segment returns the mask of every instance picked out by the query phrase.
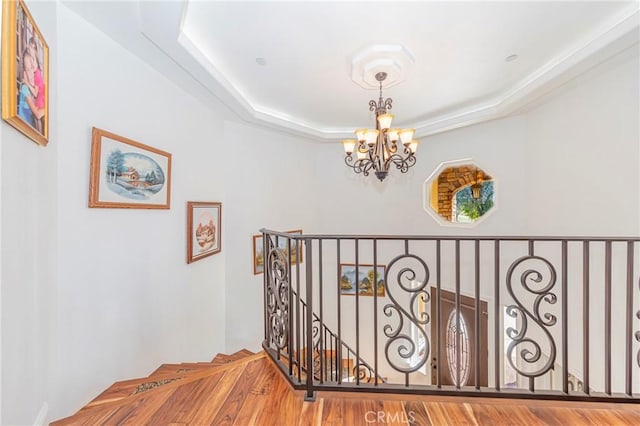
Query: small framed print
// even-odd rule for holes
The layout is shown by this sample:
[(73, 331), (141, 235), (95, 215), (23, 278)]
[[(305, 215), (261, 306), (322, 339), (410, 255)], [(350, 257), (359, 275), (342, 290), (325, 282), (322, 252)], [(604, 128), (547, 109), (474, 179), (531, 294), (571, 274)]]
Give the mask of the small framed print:
[[(262, 274), (264, 271), (264, 257), (263, 234), (257, 234), (253, 236), (253, 271), (254, 275)], [(292, 266), (303, 262), (303, 256), (304, 244), (301, 240), (298, 245), (296, 240), (292, 240), (291, 247), (291, 254), (290, 261)], [(286, 238), (274, 236), (273, 238), (278, 240), (277, 241), (278, 250), (287, 250), (287, 240)], [(294, 230), (286, 231), (287, 234), (298, 234), (300, 235), (304, 232), (300, 229)]]
[(187, 232), (188, 236), (187, 249), (187, 263), (191, 263), (206, 257), (219, 253), (221, 250), (221, 210), (222, 204), (219, 202), (187, 202)]
[[(357, 293), (363, 296), (373, 296), (375, 291), (378, 296), (385, 297), (385, 292), (384, 278), (385, 272), (385, 266), (379, 265), (374, 271), (374, 265), (366, 264), (360, 264), (356, 266), (355, 264), (340, 264), (340, 295), (355, 295)], [(356, 276), (356, 269), (357, 271), (357, 279)]]

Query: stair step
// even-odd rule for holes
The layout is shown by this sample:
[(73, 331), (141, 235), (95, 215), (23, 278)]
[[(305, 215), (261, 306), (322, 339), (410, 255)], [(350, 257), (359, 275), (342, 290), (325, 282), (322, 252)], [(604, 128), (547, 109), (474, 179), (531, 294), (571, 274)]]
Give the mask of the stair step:
[(199, 370), (215, 367), (221, 365), (220, 363), (204, 362), (202, 363), (191, 363), (169, 364), (163, 364), (157, 369), (148, 376), (148, 378), (152, 378), (159, 375), (168, 374), (177, 374)]
[(163, 386), (168, 384), (188, 378), (194, 373), (200, 371), (186, 371), (181, 373), (170, 373), (158, 374), (153, 376), (120, 381), (114, 383), (85, 406), (81, 410), (108, 403), (120, 400), (134, 395), (143, 393)]
[(233, 356), (244, 357), (248, 356), (255, 355), (255, 352), (250, 351), (246, 349), (242, 349), (231, 355)]
[(116, 382), (86, 405), (83, 409), (122, 399), (135, 394), (145, 392), (188, 377), (192, 375), (206, 370), (224, 365), (234, 361), (229, 358), (230, 356), (225, 355), (224, 361), (212, 362), (178, 363), (180, 364), (163, 364), (147, 377), (139, 378)]
[(256, 354), (246, 349), (242, 349), (230, 355), (224, 354), (217, 354), (212, 360), (212, 362), (226, 363), (238, 360), (248, 356), (254, 355)]
[(72, 416), (58, 421), (51, 424), (94, 424), (101, 423), (103, 418), (101, 413), (107, 413), (108, 422), (119, 423), (109, 416), (119, 410), (129, 411), (139, 409), (143, 410), (156, 399), (163, 399), (162, 395), (171, 395), (179, 388), (186, 386), (184, 390), (202, 382), (209, 382), (213, 385), (230, 371), (231, 377), (242, 371), (248, 363), (260, 360), (266, 360), (266, 354), (261, 353), (236, 361), (232, 361), (225, 364), (178, 374), (160, 375), (150, 378), (143, 378), (117, 382)]

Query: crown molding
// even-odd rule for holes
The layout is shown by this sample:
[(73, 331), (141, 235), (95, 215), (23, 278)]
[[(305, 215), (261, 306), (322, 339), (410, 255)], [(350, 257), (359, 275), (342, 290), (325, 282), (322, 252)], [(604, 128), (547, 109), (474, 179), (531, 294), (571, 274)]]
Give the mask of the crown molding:
[[(508, 116), (575, 77), (626, 49), (638, 43), (638, 30), (640, 26), (640, 3), (634, 2), (617, 17), (605, 23), (571, 47), (499, 95), (470, 107), (464, 107), (450, 113), (429, 117), (412, 125), (416, 130), (416, 136), (423, 137)], [(264, 126), (290, 134), (320, 141), (334, 141), (353, 136), (353, 128), (329, 128), (305, 121), (285, 112), (270, 109), (252, 100), (242, 87), (216, 65), (216, 60), (204, 54), (195, 35), (186, 33), (183, 23), (189, 1), (181, 2), (160, 2), (153, 8), (141, 7), (139, 15), (140, 32), (198, 81), (242, 120), (257, 125)], [(163, 9), (173, 8), (172, 18), (180, 20), (168, 29), (165, 21), (156, 18)], [(169, 16), (165, 10), (164, 17)]]

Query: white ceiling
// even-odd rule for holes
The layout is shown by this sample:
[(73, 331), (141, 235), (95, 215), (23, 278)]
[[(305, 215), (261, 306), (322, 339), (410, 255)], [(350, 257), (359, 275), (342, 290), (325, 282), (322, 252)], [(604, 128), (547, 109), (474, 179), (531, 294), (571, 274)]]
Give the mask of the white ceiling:
[[(205, 102), (223, 103), (244, 120), (319, 139), (337, 139), (350, 136), (354, 128), (374, 126), (373, 114), (368, 109), (369, 100), (379, 97), (376, 89), (365, 89), (352, 80), (352, 61), (357, 54), (372, 45), (385, 44), (402, 45), (414, 60), (413, 65), (402, 73), (403, 82), (382, 91), (385, 97), (392, 97), (396, 124), (402, 127), (416, 127), (418, 136), (428, 135), (510, 114), (594, 65), (625, 49), (638, 49), (640, 19), (638, 2), (318, 2), (133, 1), (67, 2), (66, 5)], [(505, 61), (512, 54), (519, 55), (516, 61)], [(263, 58), (267, 64), (259, 65), (255, 58)]]

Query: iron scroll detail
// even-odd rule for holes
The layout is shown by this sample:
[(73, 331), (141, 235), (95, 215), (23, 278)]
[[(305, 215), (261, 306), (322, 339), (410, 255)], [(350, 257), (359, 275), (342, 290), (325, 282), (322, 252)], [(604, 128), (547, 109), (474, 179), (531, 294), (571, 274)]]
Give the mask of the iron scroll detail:
[[(400, 372), (409, 374), (418, 370), (427, 362), (430, 352), (429, 340), (424, 327), (431, 320), (426, 312), (416, 312), (416, 307), (420, 301), (426, 304), (431, 299), (426, 289), (430, 274), (427, 264), (419, 257), (412, 254), (403, 254), (393, 259), (388, 265), (385, 271), (384, 285), (388, 295), (392, 302), (385, 305), (383, 311), (388, 318), (397, 317), (397, 325), (386, 324), (382, 330), (388, 339), (385, 345), (385, 357), (390, 366)], [(402, 260), (417, 261), (417, 266), (421, 268), (424, 273), (424, 280), (415, 285), (416, 271), (410, 267), (402, 267), (396, 275), (396, 281), (400, 290), (410, 294), (409, 310), (406, 310), (394, 295), (390, 285), (390, 272), (395, 264)], [(405, 318), (409, 323), (414, 325), (414, 329), (418, 331), (418, 341), (414, 340), (405, 330)], [(395, 355), (408, 362), (418, 352), (419, 357), (416, 362), (399, 365), (396, 360), (398, 358), (390, 356), (395, 348)], [(424, 351), (418, 351), (421, 339), (424, 343)]]
[[(549, 312), (541, 312), (543, 302), (553, 306), (557, 301), (557, 297), (552, 291), (556, 283), (556, 271), (552, 264), (546, 259), (538, 256), (523, 256), (515, 261), (509, 268), (507, 274), (507, 290), (509, 294), (515, 301), (515, 305), (511, 305), (506, 308), (506, 313), (513, 318), (521, 318), (520, 330), (510, 327), (505, 331), (512, 340), (507, 349), (507, 359), (511, 366), (521, 375), (529, 378), (533, 378), (541, 376), (548, 372), (554, 365), (556, 357), (556, 346), (549, 329), (557, 323), (557, 317)], [(516, 296), (513, 286), (513, 276), (516, 268), (525, 262), (538, 261), (543, 263), (548, 268), (549, 279), (547, 284), (538, 289), (532, 287), (533, 284), (540, 284), (543, 280), (543, 276), (540, 271), (532, 269), (525, 269), (520, 276), (520, 282), (523, 289), (535, 296), (530, 310), (524, 305), (523, 301)], [(544, 336), (548, 341), (549, 352), (547, 362), (539, 368), (534, 366), (542, 358), (543, 349), (540, 343), (530, 337), (530, 324), (529, 320), (541, 330)], [(515, 354), (527, 364), (535, 367), (528, 371), (518, 363), (514, 362), (514, 352), (518, 348), (522, 348)]]
[(288, 346), (289, 326), (289, 294), (290, 290), (288, 261), (287, 257), (282, 250), (276, 249), (275, 246), (269, 235), (268, 240), (268, 253), (266, 257), (265, 262), (268, 266), (267, 270), (268, 274), (267, 295), (267, 306), (269, 330), (269, 343), (273, 344), (279, 349), (284, 349)]

